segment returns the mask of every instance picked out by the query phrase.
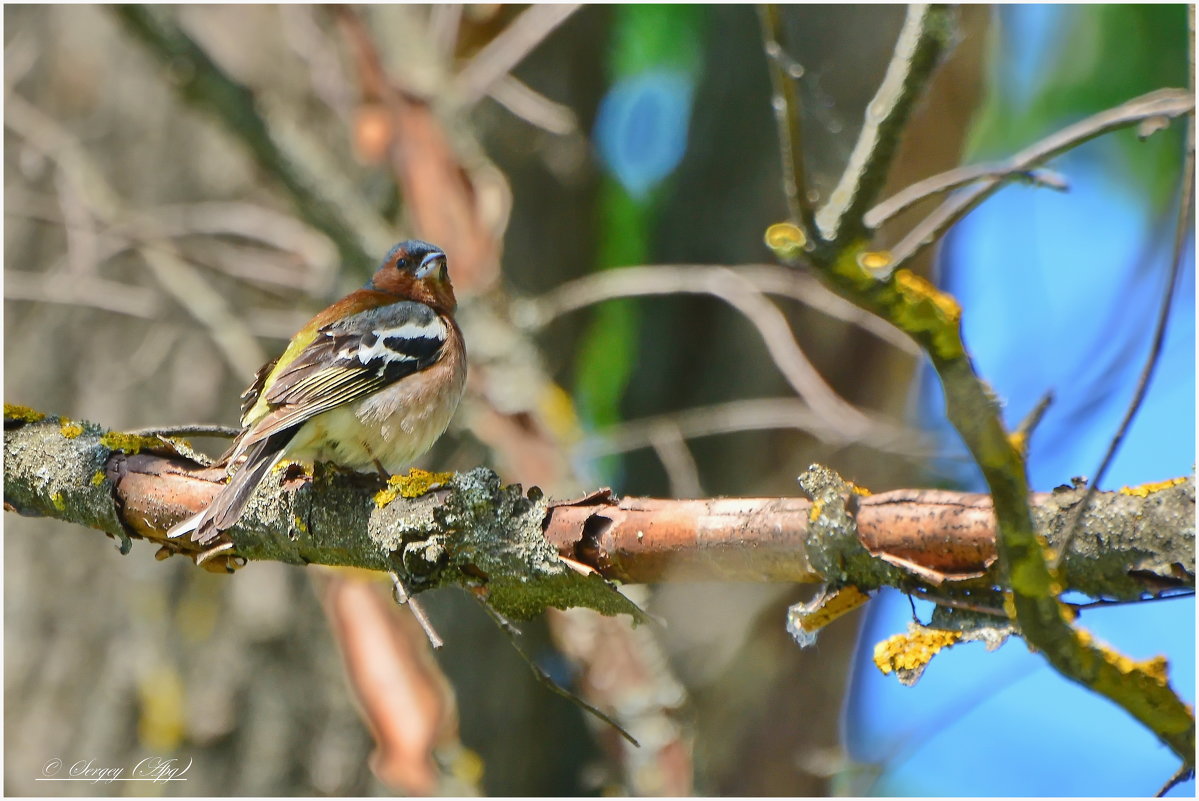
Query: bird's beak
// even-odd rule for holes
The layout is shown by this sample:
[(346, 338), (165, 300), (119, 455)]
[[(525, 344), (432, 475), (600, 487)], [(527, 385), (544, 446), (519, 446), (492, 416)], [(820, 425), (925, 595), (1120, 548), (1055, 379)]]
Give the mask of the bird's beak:
[(423, 280), (432, 277), (442, 281), (446, 280), (448, 276), (446, 257), (442, 252), (432, 252), (425, 256), (416, 270), (415, 275), (418, 279)]

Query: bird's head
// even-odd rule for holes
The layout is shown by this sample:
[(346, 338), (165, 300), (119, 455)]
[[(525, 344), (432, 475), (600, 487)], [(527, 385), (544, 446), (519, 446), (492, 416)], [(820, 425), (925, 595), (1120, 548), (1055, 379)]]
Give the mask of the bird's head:
[(408, 240), (398, 244), (389, 252), (368, 284), (367, 288), (385, 292), (401, 298), (422, 302), (441, 312), (452, 313), (456, 307), (456, 300), (449, 278), (446, 256), (440, 249), (429, 243), (418, 240)]

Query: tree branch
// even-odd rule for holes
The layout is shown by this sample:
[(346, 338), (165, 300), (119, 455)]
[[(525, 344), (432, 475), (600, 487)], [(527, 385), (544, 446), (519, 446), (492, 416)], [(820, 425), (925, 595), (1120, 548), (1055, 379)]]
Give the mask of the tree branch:
[[(580, 563), (607, 579), (633, 583), (695, 579), (815, 583), (829, 581), (830, 549), (813, 538), (813, 503), (805, 498), (752, 498), (680, 500), (612, 496), (606, 489), (572, 501), (548, 502), (537, 488), (504, 487), (489, 470), (478, 468), (418, 494), (400, 480), (401, 493), (383, 491), (378, 477), (324, 469), (311, 476), (286, 468), (261, 487), (216, 563), (231, 568), (233, 558), (397, 570), (412, 593), (452, 583), (484, 594), (503, 613), (525, 618), (547, 607), (588, 606), (609, 613), (635, 611), (599, 580), (569, 572), (558, 556)], [(51, 517), (158, 544), (162, 558), (175, 553), (199, 557), (199, 545), (164, 537), (170, 525), (205, 506), (220, 488), (225, 473), (198, 465), (185, 446), (170, 440), (107, 432), (98, 427), (8, 406), (5, 419), (5, 504), (8, 511)], [(861, 587), (935, 588), (941, 597), (963, 594), (976, 602), (1003, 587), (996, 566), (995, 524), (989, 496), (933, 490), (900, 490), (848, 500), (853, 524), (839, 533), (858, 544), (855, 558), (836, 567)], [(1061, 569), (1067, 587), (1097, 597), (1132, 600), (1151, 594), (1194, 589), (1194, 482), (1190, 477), (1154, 487), (1098, 494)], [(1085, 488), (1066, 487), (1032, 496), (1038, 534), (1058, 542)]]
[[(1000, 164), (987, 168), (994, 175), (979, 179), (975, 185), (946, 200), (912, 229), (892, 248), (889, 269), (897, 269), (941, 238), (949, 228), (998, 190), (1010, 177), (1024, 175), (1046, 161), (1100, 135), (1149, 120), (1173, 118), (1193, 112), (1194, 98), (1188, 91), (1177, 89), (1160, 89), (1146, 94), (1077, 122), (1039, 141)], [(871, 210), (868, 220), (878, 224), (903, 207), (944, 189), (956, 179), (956, 170), (921, 181)]]
[(882, 83), (868, 106), (864, 124), (841, 178), (826, 204), (815, 215), (821, 239), (842, 246), (863, 236), (867, 232), (862, 218), (883, 186), (910, 112), (943, 52), (948, 48), (953, 30), (952, 11), (948, 6), (912, 4), (909, 10)]
[(198, 45), (160, 9), (138, 4), (113, 6), (113, 14), (171, 71), (180, 94), (190, 102), (214, 115), (245, 145), (264, 172), (277, 178), (289, 192), (300, 216), (334, 241), (344, 265), (366, 272), (377, 263), (357, 226), (327, 194), (316, 176), (307, 174), (301, 160), (294, 158), (261, 117), (252, 91), (232, 78)]
[(760, 9), (764, 47), (768, 62), (773, 95), (772, 100), (779, 137), (784, 189), (792, 222), (801, 227), (809, 238), (818, 241), (821, 235), (808, 197), (802, 133), (802, 114), (795, 82), (803, 73), (802, 67), (787, 55), (781, 44), (782, 34), (781, 14), (778, 4), (765, 4)]
[[(870, 113), (884, 118), (892, 136), (886, 140), (866, 127), (853, 156), (831, 201), (816, 217), (831, 245), (811, 250), (807, 259), (835, 291), (907, 332), (927, 352), (944, 388), (947, 416), (981, 469), (993, 499), (1000, 584), (1009, 591), (1001, 606), (1032, 648), (1040, 650), (1059, 673), (1118, 704), (1170, 747), (1188, 766), (1195, 763), (1195, 721), (1192, 709), (1171, 689), (1159, 661), (1138, 663), (1095, 641), (1089, 633), (1073, 625), (1075, 612), (1059, 598), (1066, 585), (1063, 572), (1048, 564), (1046, 542), (1031, 509), (1024, 455), (1018, 438), (1010, 437), (1002, 422), (997, 397), (978, 376), (961, 337), (961, 309), (956, 300), (907, 269), (897, 269), (999, 186), (1000, 178), (990, 178), (950, 199), (905, 237), (883, 265), (874, 265), (878, 255), (864, 253), (864, 240), (844, 232), (866, 232), (863, 216), (870, 201), (860, 202), (864, 174), (879, 186), (904, 117), (902, 109), (889, 118), (885, 107), (872, 107)], [(1028, 169), (1053, 155), (1097, 135), (1138, 121), (1170, 118), (1191, 111), (1194, 102), (1189, 94), (1166, 88), (1089, 118), (1038, 143), (1012, 159), (1013, 168)], [(918, 16), (928, 11), (913, 7), (891, 66), (904, 63)], [(781, 260), (793, 262), (796, 256), (790, 245), (799, 235), (784, 232), (766, 238)], [(876, 99), (886, 96), (894, 77), (890, 68)], [(804, 608), (799, 617), (815, 617), (817, 612)], [(833, 588), (856, 583), (841, 580)], [(880, 172), (862, 166), (882, 165)]]

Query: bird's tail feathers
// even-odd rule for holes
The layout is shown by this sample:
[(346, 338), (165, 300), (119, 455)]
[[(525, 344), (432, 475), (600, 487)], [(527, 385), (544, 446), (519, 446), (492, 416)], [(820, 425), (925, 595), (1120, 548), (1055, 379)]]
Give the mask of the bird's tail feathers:
[(270, 469), (280, 459), (283, 447), (294, 432), (288, 432), (282, 443), (272, 436), (252, 446), (245, 461), (229, 482), (214, 498), (207, 508), (173, 526), (168, 532), (168, 537), (178, 537), (190, 533), (192, 540), (200, 544), (207, 544), (237, 523), (254, 491)]

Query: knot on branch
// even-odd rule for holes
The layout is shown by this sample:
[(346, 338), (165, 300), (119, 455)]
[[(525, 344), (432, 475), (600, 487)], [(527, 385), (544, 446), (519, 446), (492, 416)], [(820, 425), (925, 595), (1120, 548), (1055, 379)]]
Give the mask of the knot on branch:
[(901, 586), (907, 577), (905, 572), (873, 555), (863, 546), (857, 529), (856, 516), (859, 496), (854, 486), (826, 467), (815, 464), (797, 478), (801, 488), (813, 501), (805, 542), (808, 559), (812, 568), (823, 577), (830, 587), (853, 585), (864, 591), (870, 591), (884, 585)]
[(452, 476), (446, 491), (432, 492), (438, 502), (425, 504), (393, 504), (370, 518), (369, 537), (384, 551), (391, 567), (404, 577), (405, 584), (413, 593), (454, 583), (479, 592), (498, 613), (517, 619), (530, 619), (550, 607), (586, 606), (607, 615), (627, 613), (639, 621), (645, 619), (641, 610), (597, 574), (581, 575), (568, 568), (541, 532), (549, 504), (536, 486), (525, 493), (519, 484), (503, 485), (495, 473), (482, 467)]

